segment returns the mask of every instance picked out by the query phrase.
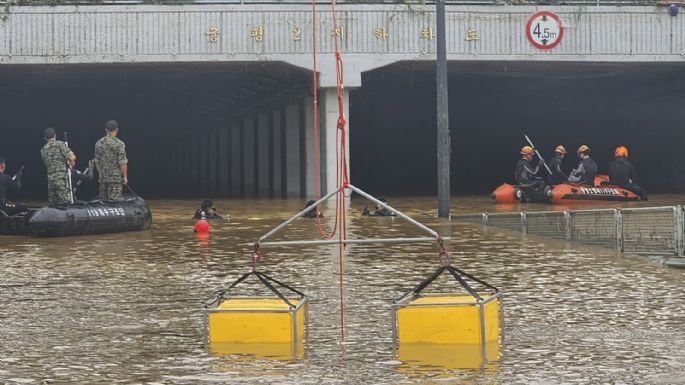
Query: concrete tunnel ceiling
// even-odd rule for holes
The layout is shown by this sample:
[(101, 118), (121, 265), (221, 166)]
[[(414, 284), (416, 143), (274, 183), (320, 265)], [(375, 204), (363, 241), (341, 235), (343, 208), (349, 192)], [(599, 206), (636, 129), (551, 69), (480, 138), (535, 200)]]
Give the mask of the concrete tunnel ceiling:
[(0, 65), (0, 101), (4, 118), (0, 126), (0, 153), (8, 158), (8, 171), (12, 173), (19, 164), (25, 165), (23, 197), (40, 199), (46, 194), (45, 171), (39, 152), (43, 144), (42, 131), (47, 126), (55, 127), (59, 134), (68, 130), (70, 146), (77, 152), (81, 168), (93, 155), (93, 143), (104, 134), (104, 121), (111, 119), (117, 119), (121, 127), (121, 138), (127, 143), (131, 185), (138, 193), (156, 196), (174, 196), (191, 190), (185, 186), (179, 186), (178, 191), (161, 191), (150, 176), (159, 174), (150, 161), (160, 154), (170, 137), (174, 141), (186, 140), (189, 133), (220, 125), (297, 93), (301, 94), (310, 82), (310, 72), (281, 63), (176, 63), (170, 64)]
[[(639, 180), (650, 192), (685, 192), (685, 154), (682, 148), (685, 138), (684, 122), (685, 84), (681, 63), (624, 64), (543, 62), (450, 62), (449, 67), (449, 98), (452, 159), (452, 193), (488, 193), (503, 181), (511, 182), (519, 148), (525, 144), (523, 134), (527, 133), (547, 157), (556, 144), (564, 144), (570, 152), (564, 164), (568, 170), (576, 165), (575, 149), (581, 144), (589, 144), (601, 171), (606, 171), (616, 145), (625, 144), (631, 149), (631, 159), (636, 166)], [(351, 94), (351, 174), (355, 184), (374, 192), (386, 194), (435, 194), (437, 190), (436, 163), (436, 90), (434, 63), (403, 62), (365, 73), (362, 80), (364, 86)]]
[[(605, 170), (615, 145), (628, 144), (642, 183), (651, 191), (685, 191), (685, 156), (680, 148), (685, 135), (680, 126), (684, 116), (685, 81), (679, 64), (619, 64), (531, 62), (450, 62), (450, 125), (452, 140), (452, 190), (456, 193), (486, 193), (503, 181), (510, 181), (525, 131), (548, 156), (554, 145), (562, 143), (572, 150), (584, 142), (591, 146), (601, 169)], [(2, 106), (0, 153), (9, 158), (8, 172), (22, 164), (26, 165), (24, 197), (43, 199), (45, 192), (45, 172), (39, 154), (42, 129), (51, 126), (70, 133), (70, 142), (83, 164), (93, 155), (93, 144), (102, 134), (104, 121), (117, 118), (122, 127), (122, 137), (127, 143), (131, 165), (131, 185), (144, 196), (187, 196), (192, 190), (186, 186), (163, 184), (164, 190), (150, 176), (159, 174), (151, 162), (167, 144), (187, 140), (187, 133), (206, 130), (293, 98), (301, 98), (310, 87), (311, 72), (280, 63), (176, 63), (172, 64), (0, 65), (0, 102)], [(350, 90), (350, 164), (353, 183), (373, 193), (391, 195), (436, 193), (435, 79), (433, 62), (403, 62), (364, 73), (362, 87)], [(573, 167), (576, 158), (569, 156), (566, 167)]]

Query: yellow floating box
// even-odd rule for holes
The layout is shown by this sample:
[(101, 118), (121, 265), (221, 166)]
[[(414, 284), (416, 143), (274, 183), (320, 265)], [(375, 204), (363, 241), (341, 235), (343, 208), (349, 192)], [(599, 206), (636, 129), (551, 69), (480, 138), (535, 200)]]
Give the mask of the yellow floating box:
[(304, 340), (305, 320), (307, 309), (307, 298), (297, 299), (287, 299), (294, 305), (294, 309), (282, 300), (277, 298), (249, 297), (231, 297), (220, 303), (215, 307), (206, 309), (207, 317), (208, 340), (209, 344), (218, 343), (295, 343)]
[(395, 319), (393, 324), (396, 340), (399, 344), (410, 343), (457, 344), (484, 344), (495, 341), (499, 342), (501, 293), (479, 293), (483, 301), (477, 301), (472, 295), (445, 295), (423, 296), (404, 300), (393, 305)]

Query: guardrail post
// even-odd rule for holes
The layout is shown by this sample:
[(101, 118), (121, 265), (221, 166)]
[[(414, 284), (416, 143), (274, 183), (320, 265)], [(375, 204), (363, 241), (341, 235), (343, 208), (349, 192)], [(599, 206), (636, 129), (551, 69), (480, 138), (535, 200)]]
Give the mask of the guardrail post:
[(521, 231), (523, 235), (527, 234), (527, 216), (526, 212), (522, 212), (520, 213), (521, 223)]
[(569, 242), (572, 240), (571, 221), (571, 214), (569, 210), (565, 210), (564, 213), (565, 234), (565, 240)]
[(623, 217), (621, 209), (614, 209), (614, 213), (616, 237), (616, 250), (622, 253), (623, 249)]

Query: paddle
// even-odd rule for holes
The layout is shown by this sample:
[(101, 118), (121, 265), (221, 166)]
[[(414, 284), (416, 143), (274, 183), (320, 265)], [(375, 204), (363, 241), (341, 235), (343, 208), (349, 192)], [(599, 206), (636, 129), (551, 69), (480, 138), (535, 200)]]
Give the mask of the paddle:
[(552, 171), (551, 170), (546, 163), (544, 159), (540, 154), (537, 149), (533, 144), (529, 137), (525, 134), (524, 135), (525, 138), (529, 144), (533, 149), (535, 153), (539, 158), (541, 162), (550, 175), (552, 175)]
[[(71, 167), (68, 159), (66, 159), (67, 167), (67, 185), (69, 190), (70, 198), (70, 203), (73, 204), (74, 202), (74, 194), (72, 186), (72, 182)], [(66, 131), (64, 134), (64, 140), (65, 146), (68, 150), (68, 136)]]

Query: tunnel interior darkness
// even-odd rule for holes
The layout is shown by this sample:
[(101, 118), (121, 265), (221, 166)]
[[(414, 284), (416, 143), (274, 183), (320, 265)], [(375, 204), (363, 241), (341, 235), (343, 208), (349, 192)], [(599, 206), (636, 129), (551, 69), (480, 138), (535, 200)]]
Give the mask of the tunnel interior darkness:
[[(190, 195), (194, 189), (186, 185), (171, 186), (159, 177), (169, 173), (159, 169), (159, 155), (176, 148), (179, 141), (187, 141), (189, 136), (210, 129), (227, 126), (233, 120), (268, 107), (302, 90), (311, 79), (310, 72), (279, 63), (232, 63), (217, 63), (46, 65), (0, 65), (0, 100), (3, 120), (0, 128), (0, 153), (8, 159), (7, 171), (10, 175), (21, 165), (25, 165), (22, 198), (46, 199), (45, 168), (40, 157), (40, 150), (44, 143), (42, 136), (43, 129), (50, 126), (57, 130), (60, 140), (67, 130), (70, 146), (78, 157), (78, 165), (81, 170), (94, 155), (94, 143), (104, 135), (104, 122), (115, 118), (120, 124), (119, 137), (126, 143), (131, 187), (145, 197), (177, 197)], [(80, 197), (96, 196), (97, 185), (83, 186)], [(191, 154), (178, 154), (190, 161)]]
[[(526, 144), (523, 134), (528, 134), (545, 157), (551, 157), (553, 148), (558, 144), (565, 145), (569, 153), (563, 164), (568, 171), (577, 165), (575, 150), (582, 144), (588, 144), (601, 172), (606, 172), (616, 146), (624, 144), (630, 148), (630, 160), (636, 166), (638, 182), (652, 192), (685, 192), (685, 161), (682, 146), (685, 141), (684, 121), (685, 81), (680, 64), (624, 64), (529, 62), (506, 63), (484, 62), (449, 63), (449, 122), (451, 137), (451, 185), (453, 193), (488, 193), (501, 183), (513, 181), (513, 171), (521, 147)], [(436, 85), (434, 64), (404, 62), (363, 74), (362, 88), (352, 91), (350, 104), (351, 116), (351, 175), (357, 184), (385, 194), (435, 194), (437, 190), (436, 119)]]
[[(575, 166), (574, 148), (588, 143), (601, 171), (606, 170), (615, 146), (625, 143), (630, 149), (640, 182), (651, 192), (685, 192), (685, 156), (681, 149), (685, 134), (681, 127), (684, 116), (685, 83), (678, 64), (626, 64), (531, 62), (453, 62), (449, 64), (449, 94), (453, 193), (487, 193), (502, 182), (513, 180), (513, 169), (526, 132), (547, 158), (556, 144), (564, 144), (570, 153), (565, 162), (567, 170)], [(46, 197), (45, 169), (40, 158), (43, 128), (54, 126), (60, 135), (68, 130), (70, 144), (78, 156), (81, 169), (93, 155), (93, 143), (104, 134), (104, 121), (118, 119), (121, 127), (120, 137), (127, 143), (132, 188), (145, 197), (182, 197), (194, 195), (191, 186), (170, 184), (160, 180), (159, 155), (195, 133), (228, 125), (232, 121), (269, 108), (291, 98), (301, 98), (310, 85), (311, 72), (280, 63), (160, 63), (152, 64), (30, 65), (0, 65), (0, 101), (3, 113), (0, 128), (0, 153), (8, 159), (7, 172), (11, 174), (21, 165), (25, 165), (23, 199)], [(364, 73), (362, 87), (350, 90), (350, 159), (352, 182), (368, 191), (390, 195), (436, 194), (436, 92), (434, 63), (403, 62)], [(96, 185), (83, 187), (84, 196), (95, 196)]]

